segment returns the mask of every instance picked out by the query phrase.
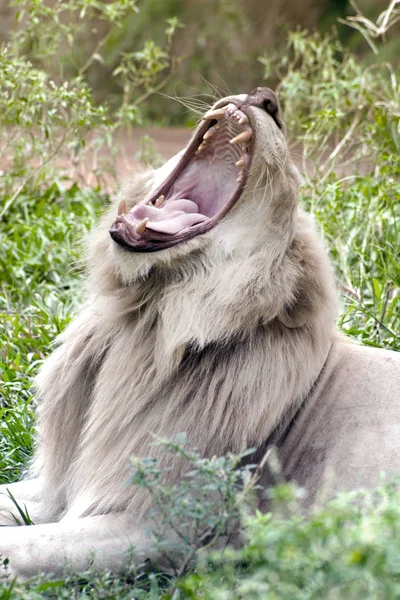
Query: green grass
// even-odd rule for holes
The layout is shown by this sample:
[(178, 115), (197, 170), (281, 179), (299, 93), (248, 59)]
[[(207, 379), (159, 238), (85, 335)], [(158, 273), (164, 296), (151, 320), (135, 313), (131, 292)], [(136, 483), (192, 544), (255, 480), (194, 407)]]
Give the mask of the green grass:
[(313, 199), (306, 201), (322, 225), (328, 247), (335, 265), (342, 291), (342, 302), (339, 326), (348, 334), (369, 345), (385, 347), (400, 351), (399, 309), (400, 291), (400, 184), (382, 179), (378, 182), (370, 176), (349, 178), (343, 182), (332, 175), (318, 197), (315, 193)]
[(86, 231), (93, 226), (106, 200), (106, 196), (95, 190), (80, 190), (76, 185), (66, 191), (55, 185), (31, 198), (22, 195), (12, 211), (3, 222), (0, 233), (0, 270), (1, 274), (0, 297), (0, 379), (2, 383), (0, 394), (0, 483), (16, 480), (30, 455), (32, 446), (32, 428), (34, 420), (31, 404), (32, 395), (31, 388), (32, 378), (49, 352), (56, 336), (62, 331), (71, 318), (79, 302), (81, 292), (79, 258), (79, 242)]

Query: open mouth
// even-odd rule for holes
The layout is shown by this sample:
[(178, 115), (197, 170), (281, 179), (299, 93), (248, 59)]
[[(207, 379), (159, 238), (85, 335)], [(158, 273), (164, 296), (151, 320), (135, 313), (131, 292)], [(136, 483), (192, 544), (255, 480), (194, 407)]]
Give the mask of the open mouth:
[(156, 191), (129, 211), (124, 200), (119, 205), (117, 218), (109, 231), (114, 241), (132, 251), (150, 252), (167, 248), (206, 232), (218, 223), (236, 203), (244, 188), (250, 167), (254, 134), (248, 116), (232, 102), (205, 114), (187, 149), (177, 165)]

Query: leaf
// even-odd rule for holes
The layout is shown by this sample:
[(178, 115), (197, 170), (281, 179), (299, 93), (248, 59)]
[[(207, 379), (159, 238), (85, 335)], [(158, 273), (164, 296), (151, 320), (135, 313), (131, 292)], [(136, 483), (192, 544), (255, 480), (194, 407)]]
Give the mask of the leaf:
[(98, 53), (94, 53), (92, 57), (93, 59), (99, 62), (104, 65), (105, 64), (104, 61), (103, 56)]
[(382, 294), (382, 287), (380, 281), (376, 278), (374, 278), (372, 282), (373, 284), (374, 295), (378, 302), (381, 300)]

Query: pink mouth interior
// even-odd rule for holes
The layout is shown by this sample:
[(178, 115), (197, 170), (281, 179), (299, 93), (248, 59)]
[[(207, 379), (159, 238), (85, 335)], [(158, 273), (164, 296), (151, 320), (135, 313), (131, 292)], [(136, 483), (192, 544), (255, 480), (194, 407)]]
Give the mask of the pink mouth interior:
[(223, 129), (216, 132), (216, 140), (198, 156), (194, 156), (192, 160), (188, 163), (166, 194), (164, 203), (159, 209), (151, 204), (141, 204), (134, 207), (130, 213), (135, 220), (139, 222), (148, 216), (149, 220), (146, 226), (148, 229), (169, 234), (176, 234), (183, 229), (204, 221), (218, 213), (233, 194), (238, 186), (238, 168), (234, 165), (239, 156), (229, 144), (227, 127)]
[[(142, 202), (136, 205), (127, 213), (122, 209), (113, 227), (113, 239), (129, 246), (135, 246), (139, 242), (164, 239), (168, 236), (188, 236), (189, 231), (196, 235), (195, 227), (208, 222), (222, 213), (243, 184), (250, 162), (249, 148), (252, 131), (245, 114), (232, 103), (211, 113), (211, 117), (205, 115), (202, 128), (203, 136), (191, 152), (190, 156), (182, 159), (183, 167), (177, 169), (177, 176), (167, 177), (168, 183), (160, 187), (160, 195), (154, 192)], [(244, 137), (233, 143), (229, 143), (240, 134)]]

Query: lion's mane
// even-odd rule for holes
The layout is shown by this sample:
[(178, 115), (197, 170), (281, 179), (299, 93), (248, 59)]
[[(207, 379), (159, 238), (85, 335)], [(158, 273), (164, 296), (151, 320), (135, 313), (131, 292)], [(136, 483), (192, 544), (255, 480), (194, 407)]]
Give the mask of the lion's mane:
[[(297, 207), (297, 182), (279, 188), (275, 222), (276, 238), (246, 255), (215, 251), (214, 247), (197, 248), (195, 239), (187, 255), (170, 252), (162, 263), (141, 261), (127, 253), (128, 266), (117, 268), (108, 233), (116, 208), (111, 208), (91, 236), (88, 248), (88, 293), (84, 307), (60, 338), (60, 346), (45, 364), (38, 378), (39, 414), (39, 442), (34, 471), (43, 476), (55, 506), (65, 506), (72, 514), (83, 515), (127, 508), (142, 514), (149, 504), (144, 492), (122, 484), (128, 480), (130, 455), (156, 455), (159, 451), (150, 445), (153, 434), (169, 438), (185, 431), (190, 443), (206, 456), (237, 451), (262, 444), (287, 411), (304, 400), (321, 370), (329, 352), (336, 307), (336, 297), (332, 270), (310, 217)], [(150, 172), (135, 177), (125, 191), (132, 205), (142, 198), (151, 176)], [(293, 206), (293, 219), (285, 221), (282, 216), (288, 205)], [(169, 477), (180, 476), (178, 464)], [(286, 238), (282, 233), (291, 228)]]

